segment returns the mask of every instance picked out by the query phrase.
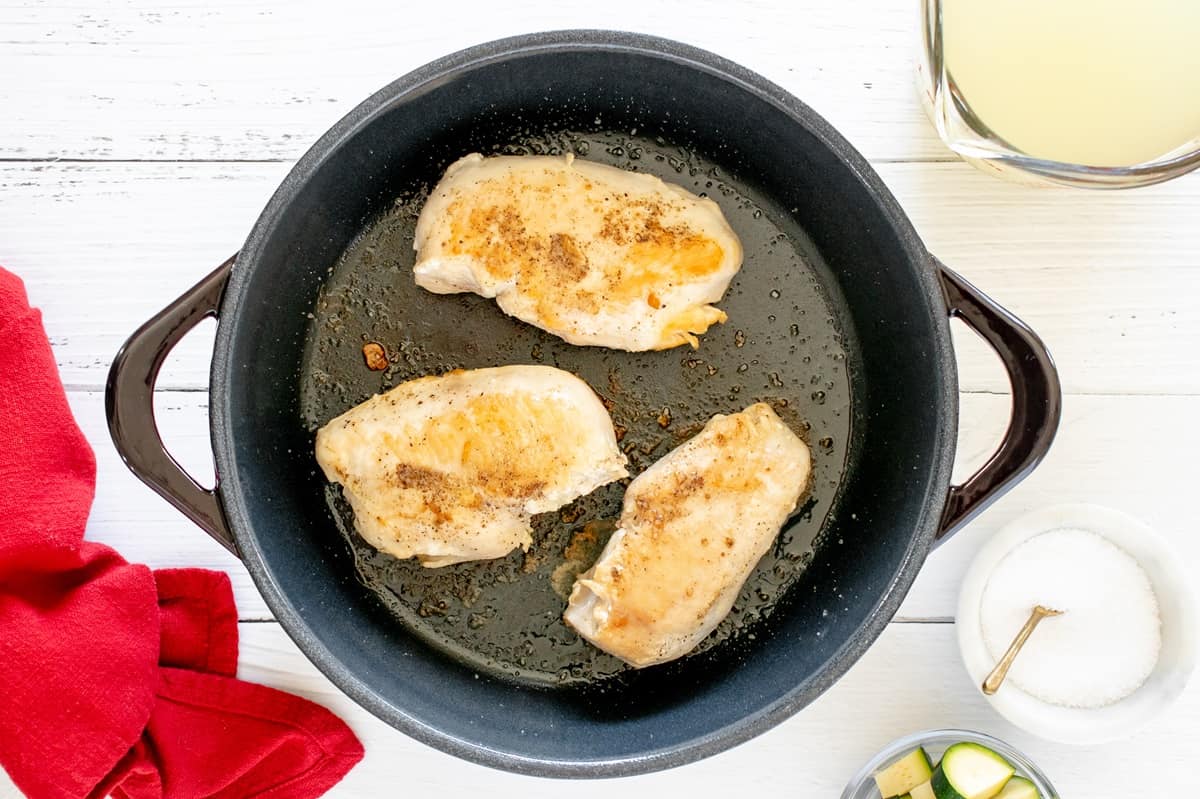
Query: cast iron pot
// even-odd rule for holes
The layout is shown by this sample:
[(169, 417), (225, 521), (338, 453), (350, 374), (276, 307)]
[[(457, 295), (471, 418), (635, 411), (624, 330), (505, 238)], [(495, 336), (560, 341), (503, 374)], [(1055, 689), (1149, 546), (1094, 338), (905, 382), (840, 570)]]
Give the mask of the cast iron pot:
[[(712, 54), (668, 41), (624, 33), (576, 31), (516, 37), (459, 52), (401, 78), (363, 103), (319, 140), (276, 191), (240, 252), (135, 333), (116, 358), (108, 382), (107, 411), (115, 444), (133, 471), (242, 560), (279, 621), (304, 653), (343, 691), (386, 722), (434, 747), (478, 763), (537, 776), (598, 777), (644, 773), (694, 761), (747, 740), (801, 709), (834, 683), (864, 652), (891, 620), (929, 551), (1030, 471), (1048, 450), (1060, 416), (1060, 388), (1048, 353), (1030, 329), (930, 256), (896, 202), (864, 158), (807, 106), (762, 78)], [(451, 160), (473, 150), (527, 152), (563, 133), (627, 138), (596, 156), (645, 147), (643, 168), (673, 171), (698, 192), (706, 175), (736, 228), (750, 231), (751, 215), (729, 197), (758, 197), (754, 220), (769, 216), (793, 244), (790, 266), (772, 265), (774, 246), (749, 247), (747, 264), (726, 299), (731, 323), (708, 333), (696, 357), (712, 359), (711, 375), (738, 374), (738, 359), (779, 359), (771, 384), (808, 382), (797, 346), (767, 331), (734, 342), (734, 328), (772, 321), (845, 351), (847, 443), (817, 456), (837, 494), (807, 516), (819, 535), (802, 573), (748, 634), (672, 665), (621, 675), (592, 690), (550, 687), (492, 673), (444, 654), (401, 624), (357, 574), (353, 549), (339, 533), (312, 457), (312, 424), (303, 424), (299, 384), (311, 368), (314, 309), (321, 315), (326, 289), (365, 231), (414, 186), (429, 186)], [(218, 487), (204, 489), (183, 472), (164, 449), (152, 422), (152, 390), (164, 356), (200, 319), (219, 318), (211, 375), (210, 412)], [(950, 485), (958, 421), (957, 374), (947, 320), (959, 316), (994, 348), (1011, 378), (1013, 409), (1008, 433), (990, 461), (962, 485)], [(453, 353), (511, 335), (521, 348), (541, 333), (501, 315), (489, 302), (411, 294), (406, 331), (469, 307), (427, 343), (454, 363)], [(642, 357), (668, 392), (688, 353), (616, 354), (571, 347), (542, 336), (555, 361), (586, 374), (597, 356), (628, 370)], [(779, 307), (768, 315), (766, 281), (795, 273), (820, 285), (826, 308)], [(713, 166), (700, 175), (685, 163), (693, 156)], [(344, 367), (366, 374), (359, 354)], [(454, 332), (480, 332), (455, 344)], [(501, 357), (521, 360), (513, 347)]]

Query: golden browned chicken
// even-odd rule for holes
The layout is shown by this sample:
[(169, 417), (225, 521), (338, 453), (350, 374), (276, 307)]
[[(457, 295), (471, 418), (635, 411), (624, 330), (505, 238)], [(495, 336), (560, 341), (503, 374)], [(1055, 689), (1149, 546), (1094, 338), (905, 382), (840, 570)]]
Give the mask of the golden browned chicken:
[(655, 177), (573, 158), (542, 156), (483, 157), (473, 153), (450, 166), (422, 210), (415, 233), (415, 279), (420, 286), (437, 293), (472, 292), (495, 299), (504, 312), (574, 343), (634, 351), (666, 349), (683, 344), (698, 345), (697, 336), (727, 317), (710, 303), (718, 302), (742, 264), (742, 246), (715, 203)]
[(592, 569), (577, 578), (563, 619), (591, 643), (638, 668), (673, 660), (691, 651), (728, 613), (745, 580), (768, 549), (809, 484), (811, 454), (806, 444), (765, 404), (758, 403), (737, 414), (714, 416), (700, 433), (659, 460), (628, 486), (618, 527)]
[(316, 458), (328, 480), (342, 484), (344, 495), (353, 509), (355, 528), (368, 543), (399, 558), (417, 557), (425, 567), (441, 566), (470, 560), (496, 558), (531, 543), (530, 516), (558, 508), (600, 486), (626, 476), (626, 458), (618, 449), (612, 422), (602, 402), (584, 382), (568, 372), (545, 366), (511, 366), (449, 373), (410, 381), (372, 398), (329, 422), (316, 435)]

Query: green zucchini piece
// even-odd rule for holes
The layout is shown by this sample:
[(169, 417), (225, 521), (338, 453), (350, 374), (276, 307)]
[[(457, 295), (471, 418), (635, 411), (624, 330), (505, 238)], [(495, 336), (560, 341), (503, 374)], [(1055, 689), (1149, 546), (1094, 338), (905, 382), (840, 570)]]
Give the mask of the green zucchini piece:
[(932, 773), (932, 764), (923, 747), (918, 747), (897, 760), (875, 775), (875, 781), (883, 799), (889, 799), (907, 794), (916, 786), (929, 780)]
[(936, 799), (995, 799), (1016, 771), (1002, 756), (979, 744), (964, 742), (953, 745), (947, 749), (937, 768), (933, 771), (931, 783)]
[[(1041, 799), (1039, 792), (1032, 782), (1024, 778), (1014, 776), (1005, 785), (999, 794), (996, 795), (995, 799)], [(914, 792), (912, 799), (918, 799)]]
[(925, 782), (913, 788), (910, 793), (912, 799), (936, 799), (930, 782)]

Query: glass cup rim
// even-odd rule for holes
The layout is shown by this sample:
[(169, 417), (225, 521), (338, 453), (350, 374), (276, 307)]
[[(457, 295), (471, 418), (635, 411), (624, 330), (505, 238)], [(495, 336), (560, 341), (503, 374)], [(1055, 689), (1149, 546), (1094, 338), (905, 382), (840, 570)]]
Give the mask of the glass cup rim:
[(840, 799), (862, 799), (861, 792), (865, 786), (873, 786), (874, 774), (894, 758), (917, 746), (952, 744), (962, 742), (980, 743), (1007, 758), (1017, 771), (1017, 775), (1032, 781), (1043, 799), (1058, 799), (1058, 793), (1040, 768), (1025, 754), (1011, 745), (989, 734), (964, 729), (940, 728), (919, 731), (897, 738), (878, 751), (854, 776), (848, 783)]

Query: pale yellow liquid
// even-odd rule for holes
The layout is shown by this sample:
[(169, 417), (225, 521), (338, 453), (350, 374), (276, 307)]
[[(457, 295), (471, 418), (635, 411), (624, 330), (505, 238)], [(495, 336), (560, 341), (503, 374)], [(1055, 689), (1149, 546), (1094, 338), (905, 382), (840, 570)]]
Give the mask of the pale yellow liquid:
[(943, 56), (952, 80), (975, 115), (1007, 143), (1031, 156), (1090, 166), (1128, 166), (1152, 161), (1200, 137), (1200, 0), (942, 0)]

